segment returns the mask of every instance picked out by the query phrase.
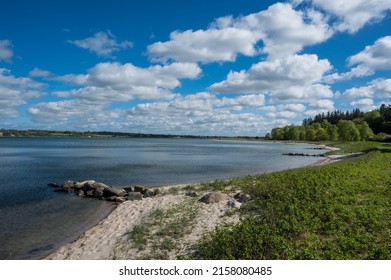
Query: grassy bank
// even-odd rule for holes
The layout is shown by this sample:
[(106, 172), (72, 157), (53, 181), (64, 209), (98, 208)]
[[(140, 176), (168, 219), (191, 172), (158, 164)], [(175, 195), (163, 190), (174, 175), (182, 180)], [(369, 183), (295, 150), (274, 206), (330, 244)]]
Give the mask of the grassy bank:
[(341, 152), (355, 152), (366, 151), (365, 155), (329, 165), (304, 168), (255, 176), (251, 176), (225, 181), (217, 181), (207, 186), (217, 189), (223, 189), (229, 186), (240, 189), (251, 195), (252, 199), (241, 207), (242, 222), (235, 226), (221, 227), (205, 237), (198, 247), (198, 258), (209, 259), (391, 259), (391, 147), (372, 142), (357, 142), (355, 143), (336, 143), (337, 146), (342, 148)]

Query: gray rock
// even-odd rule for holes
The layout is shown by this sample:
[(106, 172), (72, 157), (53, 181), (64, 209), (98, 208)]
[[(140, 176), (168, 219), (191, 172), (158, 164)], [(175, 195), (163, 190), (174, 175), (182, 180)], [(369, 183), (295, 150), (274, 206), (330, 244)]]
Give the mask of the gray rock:
[(229, 200), (227, 204), (229, 207), (236, 208), (240, 208), (242, 204), (242, 203), (239, 202), (235, 200)]
[(245, 202), (249, 201), (251, 198), (252, 197), (248, 194), (241, 193), (237, 193), (234, 197), (237, 201), (242, 203)]
[(153, 197), (155, 195), (154, 191), (153, 191), (149, 189), (145, 189), (143, 193), (142, 193), (144, 197)]
[(143, 186), (135, 186), (134, 188), (134, 192), (138, 192), (143, 193), (145, 191), (145, 187)]
[(75, 182), (71, 181), (66, 181), (68, 182), (64, 182), (62, 186), (62, 188), (73, 188), (75, 184)]
[(103, 195), (103, 190), (98, 189), (93, 192), (93, 197), (97, 198), (101, 198)]
[(89, 191), (85, 191), (85, 196), (89, 197), (93, 197), (94, 195), (95, 190), (87, 190)]
[(127, 193), (132, 192), (134, 192), (134, 187), (123, 187), (123, 188)]
[(103, 197), (107, 197), (116, 196), (122, 197), (126, 196), (127, 193), (126, 192), (124, 189), (119, 189), (111, 187), (108, 187), (103, 190)]
[(126, 201), (126, 198), (124, 197), (116, 197), (115, 200), (115, 202), (120, 203), (122, 203)]
[(108, 197), (107, 196), (106, 201), (116, 202), (115, 201), (117, 197), (115, 196), (110, 196), (112, 197)]
[(106, 188), (108, 188), (110, 187), (106, 185), (106, 184), (98, 182), (95, 182), (91, 184), (91, 187), (94, 189), (98, 189), (102, 190)]
[(142, 200), (143, 198), (142, 194), (138, 192), (130, 192), (132, 193), (128, 193), (127, 200), (133, 201), (136, 200)]
[(218, 203), (224, 201), (226, 201), (230, 199), (229, 195), (219, 192), (211, 192), (204, 195), (204, 196), (199, 199), (199, 201), (207, 204), (214, 203)]
[(79, 191), (78, 189), (77, 196), (80, 197), (84, 197), (85, 195), (84, 191), (80, 189)]

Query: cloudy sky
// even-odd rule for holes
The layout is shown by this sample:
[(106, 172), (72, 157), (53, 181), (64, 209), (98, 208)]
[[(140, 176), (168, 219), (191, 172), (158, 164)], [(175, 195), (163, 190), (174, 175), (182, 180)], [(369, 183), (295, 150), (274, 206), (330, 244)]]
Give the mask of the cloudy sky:
[(334, 109), (347, 110), (358, 108), (366, 111), (391, 101), (391, 0), (296, 0), (286, 1), (252, 0), (180, 0), (42, 1), (2, 1), (0, 12), (0, 128), (93, 131), (111, 131), (207, 135), (231, 135), (262, 136), (274, 127), (290, 124), (299, 124), (303, 118)]

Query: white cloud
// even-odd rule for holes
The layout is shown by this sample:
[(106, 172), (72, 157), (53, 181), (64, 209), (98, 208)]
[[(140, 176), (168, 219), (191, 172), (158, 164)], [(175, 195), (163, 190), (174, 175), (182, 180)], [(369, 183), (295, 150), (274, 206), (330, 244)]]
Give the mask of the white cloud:
[(296, 53), (300, 51), (306, 46), (317, 44), (325, 41), (332, 36), (332, 32), (329, 27), (324, 16), (320, 13), (314, 10), (297, 11), (293, 9), (292, 5), (288, 3), (276, 3), (264, 11), (254, 14), (249, 15), (241, 19), (236, 25), (243, 26), (251, 30), (256, 33), (260, 34), (264, 45), (263, 52), (268, 54), (271, 59), (288, 56)]
[(365, 47), (365, 49), (357, 54), (353, 56), (348, 59), (350, 65), (354, 65), (358, 64), (361, 66), (374, 70), (391, 69), (391, 36), (387, 36), (379, 39), (373, 45)]
[(42, 94), (43, 85), (34, 81), (29, 78), (23, 77), (16, 77), (10, 74), (10, 70), (2, 68), (0, 68), (0, 117), (5, 118), (14, 117), (18, 116), (17, 108), (22, 105), (26, 104), (29, 99), (37, 98), (41, 96)]
[(133, 43), (128, 41), (117, 42), (116, 38), (110, 31), (102, 32), (103, 31), (95, 33), (92, 37), (90, 37), (80, 40), (69, 40), (68, 42), (81, 48), (86, 49), (98, 55), (99, 56), (111, 58), (113, 53), (133, 46)]
[(316, 55), (294, 55), (289, 57), (267, 61), (263, 61), (253, 65), (248, 71), (243, 70), (239, 72), (230, 72), (225, 80), (210, 86), (211, 90), (221, 93), (241, 93), (254, 94), (258, 93), (267, 94), (274, 100), (278, 100), (288, 102), (294, 100), (306, 99), (313, 100), (319, 98), (330, 98), (333, 94), (329, 87), (318, 83), (322, 78), (326, 72), (330, 70), (331, 66), (328, 60), (319, 60)]
[(173, 60), (185, 62), (201, 62), (206, 63), (218, 61), (234, 61), (239, 54), (247, 56), (252, 56), (257, 54), (256, 45), (261, 39), (264, 45), (263, 52), (268, 54), (272, 58), (282, 57), (294, 54), (300, 51), (306, 46), (316, 44), (324, 41), (331, 37), (332, 33), (322, 14), (313, 10), (297, 11), (288, 3), (278, 3), (271, 6), (267, 10), (241, 17), (235, 18), (229, 16), (216, 19), (207, 30), (199, 30), (175, 31), (170, 34), (170, 40), (166, 42), (158, 42), (148, 46), (148, 54), (153, 61), (164, 61)]
[(372, 81), (366, 86), (356, 88), (352, 88), (347, 90), (343, 93), (343, 97), (348, 98), (359, 98), (363, 97), (368, 98), (391, 98), (391, 79), (376, 79)]
[(338, 17), (338, 20), (335, 26), (336, 30), (343, 32), (355, 33), (356, 32), (369, 22), (382, 19), (385, 15), (385, 12), (391, 8), (391, 2), (388, 0), (307, 0), (312, 2), (316, 6)]
[(206, 30), (199, 30), (195, 31), (189, 30), (183, 32), (175, 31), (170, 34), (170, 41), (166, 42), (158, 42), (148, 46), (148, 52), (153, 61), (166, 61), (171, 59), (183, 62), (205, 62), (203, 63), (218, 61), (235, 61), (237, 54), (241, 54), (249, 56), (255, 55), (256, 51), (254, 46), (258, 40), (257, 36), (249, 30), (228, 27), (223, 29), (218, 29), (214, 28)]
[(324, 80), (325, 83), (333, 83), (337, 81), (345, 80), (349, 80), (356, 77), (367, 77), (372, 75), (376, 72), (368, 67), (363, 65), (359, 65), (359, 66), (353, 68), (348, 72), (340, 74), (339, 73), (335, 73), (325, 76), (323, 80)]
[(361, 99), (351, 102), (350, 105), (356, 107), (373, 107), (371, 106), (375, 103), (374, 102), (373, 100), (369, 98), (364, 98), (366, 99)]
[(177, 96), (170, 91), (180, 85), (179, 79), (190, 78), (190, 79), (197, 78), (202, 71), (196, 64), (186, 63), (175, 63), (163, 66), (157, 65), (146, 68), (137, 67), (129, 63), (125, 64), (109, 63), (100, 63), (88, 70), (88, 73), (84, 75), (76, 75), (72, 74), (63, 76), (57, 76), (47, 71), (36, 69), (29, 73), (31, 76), (40, 77), (50, 80), (62, 81), (76, 85), (81, 87), (65, 91), (61, 91), (53, 92), (53, 95), (60, 98), (73, 98), (70, 100), (62, 100), (54, 102), (40, 103), (30, 107), (29, 112), (36, 121), (46, 120), (50, 122), (57, 121), (65, 121), (77, 116), (89, 119), (103, 110), (107, 110), (108, 106), (114, 102), (127, 102), (134, 99), (143, 100), (160, 100), (164, 99), (169, 100)]
[(7, 40), (0, 40), (0, 61), (11, 62), (12, 56), (13, 58), (13, 53), (11, 41)]

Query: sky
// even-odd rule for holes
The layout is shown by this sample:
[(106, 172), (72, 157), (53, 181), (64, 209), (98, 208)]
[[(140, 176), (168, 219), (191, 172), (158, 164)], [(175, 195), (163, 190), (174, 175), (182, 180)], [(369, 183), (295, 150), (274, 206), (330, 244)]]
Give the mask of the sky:
[(27, 129), (97, 131), (214, 136), (263, 136), (275, 127), (301, 123), (303, 119), (326, 111), (359, 109), (367, 111), (377, 108), (383, 103), (391, 104), (391, 0), (302, 0), (280, 1), (256, 0), (227, 0), (223, 1), (203, 0), (177, 0), (43, 1), (0, 1), (0, 129)]

